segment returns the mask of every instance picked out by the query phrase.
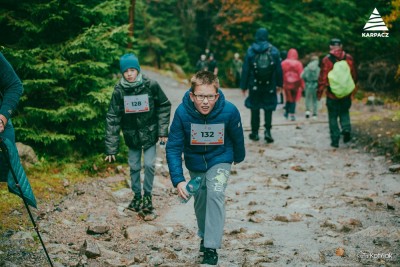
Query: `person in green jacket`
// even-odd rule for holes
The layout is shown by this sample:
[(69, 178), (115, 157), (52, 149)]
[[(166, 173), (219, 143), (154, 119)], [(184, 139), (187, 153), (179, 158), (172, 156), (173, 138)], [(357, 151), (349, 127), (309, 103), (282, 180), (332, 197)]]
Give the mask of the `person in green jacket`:
[(317, 120), (318, 105), (317, 94), (318, 80), (320, 72), (319, 61), (318, 56), (311, 56), (311, 60), (305, 68), (301, 76), (305, 83), (305, 100), (306, 110), (305, 115), (307, 119), (310, 118), (311, 112), (312, 110), (312, 118)]
[[(125, 142), (129, 149), (128, 156), (128, 161), (130, 168), (130, 174), (134, 196), (128, 208), (136, 211), (153, 212), (152, 193), (155, 167), (156, 149), (156, 143), (159, 141), (165, 143), (167, 140), (171, 106), (170, 102), (158, 83), (142, 74), (138, 59), (134, 54), (125, 54), (120, 59), (120, 69), (123, 76), (115, 87), (112, 96), (106, 118), (106, 133), (105, 140), (106, 156), (105, 161), (111, 162), (115, 160), (115, 156), (118, 152), (120, 130), (122, 130)], [(142, 190), (140, 178), (142, 151), (144, 159), (144, 180), (143, 189), (144, 193), (142, 198)]]

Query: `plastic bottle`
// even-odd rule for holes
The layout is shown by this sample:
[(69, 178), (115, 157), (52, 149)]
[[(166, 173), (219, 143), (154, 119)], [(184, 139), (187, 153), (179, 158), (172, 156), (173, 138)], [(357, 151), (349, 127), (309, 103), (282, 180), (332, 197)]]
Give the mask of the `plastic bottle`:
[(188, 181), (185, 187), (186, 191), (187, 192), (189, 196), (185, 199), (179, 196), (181, 203), (187, 203), (194, 194), (200, 189), (201, 183), (202, 178), (200, 177), (196, 177)]

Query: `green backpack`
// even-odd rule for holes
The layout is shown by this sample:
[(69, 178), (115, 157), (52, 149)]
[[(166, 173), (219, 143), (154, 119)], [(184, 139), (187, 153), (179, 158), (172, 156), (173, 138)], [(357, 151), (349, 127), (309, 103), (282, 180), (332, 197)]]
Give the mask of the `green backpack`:
[(355, 88), (355, 84), (352, 77), (350, 68), (346, 60), (345, 56), (343, 60), (337, 61), (329, 55), (329, 59), (334, 63), (333, 68), (328, 74), (328, 78), (331, 92), (338, 98), (342, 98), (351, 94)]

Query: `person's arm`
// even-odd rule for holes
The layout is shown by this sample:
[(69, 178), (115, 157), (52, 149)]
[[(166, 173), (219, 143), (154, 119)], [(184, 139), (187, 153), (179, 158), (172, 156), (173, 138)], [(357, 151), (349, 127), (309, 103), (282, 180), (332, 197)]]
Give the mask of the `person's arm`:
[(234, 110), (232, 113), (232, 118), (229, 122), (227, 129), (228, 133), (233, 143), (234, 157), (234, 162), (235, 164), (239, 163), (243, 161), (245, 157), (245, 150), (244, 139), (243, 128), (240, 114), (236, 106), (234, 106)]
[(346, 54), (346, 60), (349, 65), (352, 77), (355, 84), (356, 85), (354, 90), (353, 90), (352, 94), (351, 95), (353, 99), (358, 90), (357, 83), (357, 74), (354, 60), (352, 56), (348, 54)]
[(329, 85), (328, 77), (327, 77), (329, 72), (332, 68), (333, 66), (333, 64), (327, 55), (326, 57), (324, 57), (321, 63), (321, 68), (319, 77), (318, 82), (317, 99), (320, 100), (323, 94), (327, 89)]
[(250, 68), (250, 59), (249, 50), (246, 54), (242, 68), (242, 72), (241, 76), (240, 87), (243, 91), (246, 91), (248, 88), (248, 84)]
[(185, 139), (183, 123), (179, 114), (179, 110), (184, 106), (180, 106), (175, 113), (170, 129), (168, 137), (168, 141), (166, 145), (166, 154), (167, 162), (170, 174), (171, 181), (174, 187), (177, 187), (178, 184), (186, 181), (183, 174), (182, 160), (182, 156), (184, 148), (184, 139)]
[(278, 89), (278, 91), (282, 90), (283, 84), (283, 73), (279, 50), (277, 50), (274, 46), (273, 51), (274, 51), (273, 56), (274, 63), (276, 67), (275, 73), (276, 85)]
[[(157, 110), (158, 127), (158, 131), (159, 137), (165, 137), (165, 139), (168, 135), (168, 129), (170, 121), (170, 118), (171, 104), (169, 100), (157, 82), (153, 80), (151, 86), (154, 90), (155, 101), (155, 105)], [(163, 139), (164, 143), (166, 140)]]
[(18, 103), (23, 92), (23, 86), (21, 81), (10, 64), (0, 52), (0, 97), (1, 99), (0, 114), (1, 125), (5, 126), (15, 110), (16, 110)]
[(110, 161), (115, 160), (115, 156), (118, 152), (119, 142), (119, 135), (121, 127), (120, 122), (121, 124), (122, 114), (123, 110), (124, 110), (122, 97), (118, 91), (114, 89), (112, 96), (109, 107), (106, 117), (105, 146), (105, 151), (106, 156), (107, 154), (106, 161)]

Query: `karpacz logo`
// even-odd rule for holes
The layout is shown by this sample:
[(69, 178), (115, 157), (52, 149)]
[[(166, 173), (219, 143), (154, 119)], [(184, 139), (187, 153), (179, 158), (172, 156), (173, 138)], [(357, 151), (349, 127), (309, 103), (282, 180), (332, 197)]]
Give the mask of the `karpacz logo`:
[(375, 8), (369, 18), (363, 29), (365, 31), (384, 31), (382, 32), (364, 32), (362, 33), (362, 37), (389, 37), (389, 34), (388, 29), (379, 13), (377, 9)]

